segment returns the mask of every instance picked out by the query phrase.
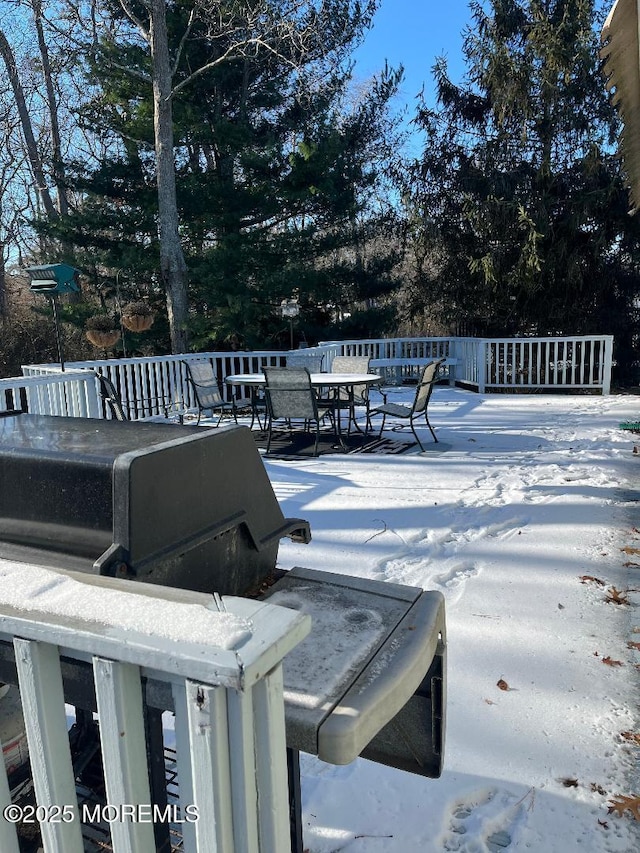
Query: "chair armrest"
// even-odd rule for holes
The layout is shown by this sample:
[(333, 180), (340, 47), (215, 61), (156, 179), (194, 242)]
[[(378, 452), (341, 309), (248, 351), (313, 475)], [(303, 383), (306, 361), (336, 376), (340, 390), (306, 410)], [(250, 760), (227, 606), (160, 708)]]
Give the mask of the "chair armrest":
[(153, 410), (157, 410), (162, 413), (167, 420), (176, 417), (179, 423), (183, 423), (184, 418), (187, 408), (184, 401), (172, 399), (163, 395), (133, 400), (123, 406), (125, 409), (134, 410), (136, 414), (140, 413), (144, 416), (150, 417), (154, 417)]
[(378, 393), (382, 398), (383, 404), (387, 404), (387, 392), (383, 390), (382, 384), (383, 380), (381, 377), (380, 383), (375, 383), (371, 385), (370, 390)]

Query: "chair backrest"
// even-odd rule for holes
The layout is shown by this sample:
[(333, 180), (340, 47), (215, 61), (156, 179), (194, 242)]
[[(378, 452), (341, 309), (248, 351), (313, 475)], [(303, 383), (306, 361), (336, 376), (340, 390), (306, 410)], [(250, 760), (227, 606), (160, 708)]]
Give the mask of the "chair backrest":
[(108, 407), (112, 415), (113, 419), (120, 421), (127, 421), (128, 418), (126, 414), (120, 397), (115, 386), (110, 379), (97, 372), (95, 374), (98, 384), (100, 397)]
[(317, 373), (321, 372), (324, 355), (312, 354), (302, 351), (287, 354), (286, 359), (287, 368), (294, 368), (306, 367), (310, 373)]
[(270, 415), (273, 419), (288, 418), (318, 419), (318, 413), (315, 394), (311, 385), (310, 375), (307, 368), (292, 368), (270, 367), (264, 366), (264, 372), (266, 379), (266, 398)]
[[(341, 374), (365, 374), (370, 372), (370, 358), (367, 356), (336, 356), (333, 360), (331, 367), (331, 372)], [(354, 385), (350, 389), (338, 388), (338, 395), (339, 399), (353, 399), (353, 403), (366, 403), (369, 395), (369, 387), (366, 385)]]
[(186, 371), (186, 376), (193, 390), (198, 405), (201, 410), (213, 409), (219, 407), (224, 403), (216, 375), (209, 360), (189, 361), (182, 360)]
[(441, 359), (428, 363), (422, 370), (416, 391), (412, 409), (413, 414), (419, 414), (425, 411), (428, 405), (430, 399), (437, 375), (438, 369), (445, 359)]

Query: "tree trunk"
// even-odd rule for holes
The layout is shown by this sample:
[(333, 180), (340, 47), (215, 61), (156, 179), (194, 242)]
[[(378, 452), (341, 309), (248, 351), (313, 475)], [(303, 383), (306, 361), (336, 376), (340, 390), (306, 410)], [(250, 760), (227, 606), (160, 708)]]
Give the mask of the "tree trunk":
[(23, 89), (19, 77), (13, 52), (2, 30), (0, 30), (0, 54), (4, 60), (16, 103), (25, 140), (29, 160), (37, 191), (49, 221), (55, 220), (59, 217), (48, 189), (40, 156), (37, 147)]
[(47, 103), (50, 119), (52, 150), (52, 162), (53, 174), (57, 195), (58, 209), (60, 216), (64, 217), (68, 216), (68, 203), (65, 185), (65, 173), (62, 152), (61, 139), (58, 116), (58, 107), (48, 49), (45, 39), (42, 23), (42, 11), (41, 0), (32, 0), (32, 6), (47, 97)]
[(153, 67), (154, 124), (158, 198), (158, 227), (160, 250), (160, 273), (166, 292), (168, 316), (170, 328), (172, 353), (187, 353), (188, 339), (186, 326), (188, 314), (188, 284), (187, 267), (179, 236), (179, 220), (176, 189), (171, 94), (172, 77), (168, 49), (168, 40), (164, 0), (149, 0), (151, 52)]
[(6, 246), (0, 237), (0, 321), (6, 314), (7, 307), (6, 302), (6, 281), (5, 276), (6, 272), (5, 265), (5, 259), (4, 261)]

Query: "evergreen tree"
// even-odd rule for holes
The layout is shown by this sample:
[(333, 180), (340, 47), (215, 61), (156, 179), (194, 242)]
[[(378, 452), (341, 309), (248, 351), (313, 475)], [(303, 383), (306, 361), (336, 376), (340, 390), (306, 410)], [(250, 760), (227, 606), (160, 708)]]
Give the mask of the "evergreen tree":
[[(302, 326), (308, 339), (330, 333), (332, 318), (362, 303), (369, 307), (393, 287), (394, 249), (381, 250), (382, 238), (396, 233), (397, 219), (388, 196), (381, 205), (378, 196), (390, 160), (397, 155), (398, 133), (386, 110), (401, 73), (385, 70), (357, 105), (345, 106), (350, 76), (348, 56), (364, 32), (375, 4), (339, 0), (311, 5), (325, 8), (315, 21), (315, 43), (284, 40), (277, 51), (255, 43), (250, 51), (233, 52), (235, 32), (213, 33), (204, 18), (195, 18), (186, 41), (180, 42), (195, 3), (186, 0), (167, 4), (169, 50), (182, 58), (174, 73), (173, 132), (180, 238), (189, 273), (190, 324), (194, 345), (202, 349), (220, 345), (265, 346), (288, 342), (288, 329), (276, 312), (282, 299), (297, 296), (303, 309)], [(159, 287), (153, 264), (157, 249), (153, 109), (151, 90), (143, 83), (151, 60), (141, 45), (109, 42), (95, 56), (89, 81), (97, 94), (83, 112), (86, 126), (110, 141), (112, 153), (90, 172), (79, 166), (70, 182), (86, 196), (81, 210), (59, 227), (86, 251), (85, 259), (105, 269), (121, 269), (121, 280), (147, 280), (147, 291)], [(369, 310), (363, 330), (377, 332), (386, 312)], [(191, 70), (205, 68), (211, 56), (227, 56), (194, 77)], [(272, 0), (272, 15), (283, 4)]]
[(636, 304), (640, 289), (638, 244), (639, 222), (627, 216), (628, 201), (614, 147), (618, 124), (598, 66), (598, 44), (593, 0), (492, 0), (487, 4), (472, 3), (473, 25), (467, 32), (463, 48), (469, 71), (464, 86), (452, 85), (443, 59), (435, 67), (439, 104), (437, 112), (422, 106), (416, 121), (428, 135), (423, 157), (417, 167), (411, 214), (419, 270), (411, 309), (435, 303), (444, 319), (464, 330), (488, 335), (614, 333), (620, 379), (629, 380), (637, 342), (635, 338)]

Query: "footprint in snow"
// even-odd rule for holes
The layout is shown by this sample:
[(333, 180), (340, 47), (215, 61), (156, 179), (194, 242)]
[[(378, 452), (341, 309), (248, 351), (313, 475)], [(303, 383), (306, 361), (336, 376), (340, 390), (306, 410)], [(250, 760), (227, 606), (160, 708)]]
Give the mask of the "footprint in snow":
[(451, 528), (447, 537), (441, 544), (441, 553), (447, 557), (453, 556), (468, 544), (472, 543), (485, 538), (505, 537), (516, 532), (528, 523), (529, 519), (524, 517), (508, 517), (503, 520), (477, 527), (472, 527), (460, 525), (457, 529)]
[(485, 789), (456, 804), (451, 811), (449, 827), (442, 840), (443, 850), (461, 853), (502, 853), (514, 848), (514, 843), (524, 820), (525, 811), (522, 800), (517, 800), (512, 793), (498, 789)]
[(462, 562), (455, 565), (447, 571), (434, 576), (432, 580), (434, 583), (441, 587), (447, 601), (451, 605), (460, 598), (464, 590), (464, 587), (468, 579), (479, 574), (479, 568), (471, 562), (467, 563)]

